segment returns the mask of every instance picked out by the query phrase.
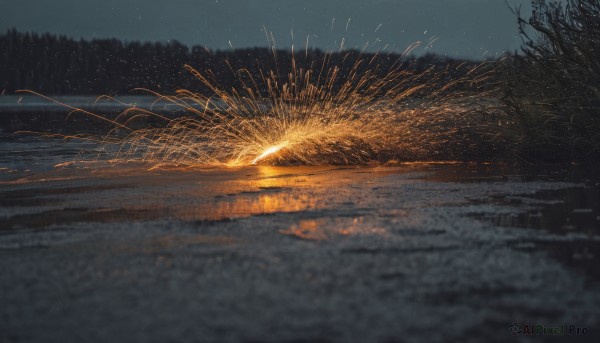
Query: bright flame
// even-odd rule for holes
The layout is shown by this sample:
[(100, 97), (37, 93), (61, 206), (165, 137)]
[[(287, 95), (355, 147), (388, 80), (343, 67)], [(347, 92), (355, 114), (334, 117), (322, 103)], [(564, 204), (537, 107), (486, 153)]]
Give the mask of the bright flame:
[(253, 165), (257, 163), (261, 160), (269, 156), (278, 152), (283, 148), (285, 147), (285, 144), (283, 144), (279, 145), (273, 146), (264, 151), (261, 155), (254, 159), (251, 163)]

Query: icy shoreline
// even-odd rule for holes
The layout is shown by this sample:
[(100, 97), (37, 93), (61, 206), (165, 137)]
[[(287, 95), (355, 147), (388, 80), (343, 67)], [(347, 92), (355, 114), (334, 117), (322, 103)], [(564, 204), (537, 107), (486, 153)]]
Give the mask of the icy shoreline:
[[(409, 165), (397, 168), (275, 167), (252, 167), (222, 170), (111, 170), (75, 169), (51, 170), (0, 186), (2, 233), (0, 237), (0, 293), (2, 338), (18, 341), (106, 340), (143, 342), (173, 340), (231, 341), (264, 340), (386, 341), (504, 340), (512, 322), (575, 324), (596, 331), (600, 322), (598, 276), (594, 271), (600, 246), (597, 228), (560, 226), (556, 231), (488, 220), (499, 216), (547, 214), (545, 207), (572, 202), (568, 189), (598, 191), (584, 183), (532, 180), (490, 167), (459, 165)], [(578, 214), (572, 206), (585, 206), (577, 202), (567, 209), (573, 224)], [(549, 192), (542, 200), (536, 197), (540, 192)]]

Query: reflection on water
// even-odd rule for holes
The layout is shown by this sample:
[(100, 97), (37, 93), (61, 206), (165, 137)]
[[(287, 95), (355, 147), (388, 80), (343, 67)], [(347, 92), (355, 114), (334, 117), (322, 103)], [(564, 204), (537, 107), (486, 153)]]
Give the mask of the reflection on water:
[[(449, 164), (409, 164), (391, 168), (363, 167), (359, 168), (326, 166), (318, 167), (287, 167), (255, 166), (224, 169), (183, 169), (177, 168), (148, 170), (140, 165), (116, 165), (91, 159), (55, 167), (57, 161), (65, 162), (65, 156), (87, 148), (86, 144), (41, 138), (16, 139), (4, 137), (4, 142), (0, 146), (0, 211), (0, 225), (8, 230), (43, 227), (57, 223), (131, 221), (170, 219), (189, 221), (218, 220), (279, 213), (290, 213), (328, 209), (352, 209), (354, 214), (362, 208), (377, 208), (381, 217), (408, 220), (406, 209), (387, 205), (402, 196), (383, 184), (377, 185), (386, 176), (416, 171), (411, 178), (423, 178), (430, 182), (468, 181), (493, 182), (564, 179), (565, 171), (526, 171), (491, 165)], [(499, 226), (525, 226), (564, 232), (573, 231), (598, 232), (600, 220), (600, 186), (566, 190), (553, 194), (540, 195), (551, 200), (561, 199), (561, 203), (526, 213), (518, 211), (489, 218)], [(316, 219), (311, 221), (300, 221), (282, 232), (291, 236), (306, 239), (322, 239), (328, 235), (340, 235), (356, 226), (345, 219), (335, 223)], [(514, 201), (513, 197), (496, 201)], [(336, 231), (330, 227), (343, 228)]]
[(230, 218), (239, 218), (262, 214), (269, 214), (287, 212), (298, 212), (306, 210), (317, 209), (319, 201), (314, 197), (307, 194), (298, 194), (294, 192), (289, 193), (276, 191), (264, 194), (261, 192), (237, 195), (233, 195), (223, 198), (218, 198), (214, 201), (205, 203), (200, 207), (180, 205), (172, 208), (173, 214), (176, 218), (188, 221), (193, 220), (218, 220)]
[[(232, 174), (227, 171), (228, 179), (221, 180), (218, 187), (210, 188), (212, 183), (203, 181), (193, 191), (193, 198), (201, 202), (201, 206), (190, 206), (182, 202), (172, 209), (176, 217), (185, 220), (215, 220), (227, 218), (238, 218), (261, 214), (288, 213), (316, 210), (333, 207), (345, 204), (354, 204), (352, 196), (360, 191), (350, 186), (372, 184), (373, 180), (394, 172), (399, 172), (400, 168), (393, 169), (363, 168), (358, 173), (356, 168), (314, 167), (276, 167), (260, 166), (241, 168)], [(215, 171), (219, 175), (223, 175), (223, 171)]]
[(279, 231), (281, 234), (304, 240), (315, 241), (319, 241), (339, 237), (355, 235), (385, 235), (388, 230), (378, 227), (375, 217), (357, 216), (355, 217), (327, 217), (315, 219), (308, 219), (300, 220), (287, 228)]
[(281, 230), (280, 233), (307, 240), (323, 240), (327, 238), (325, 231), (321, 229), (325, 223), (325, 219), (320, 219), (318, 220), (301, 220), (298, 224), (294, 224), (289, 228), (285, 230)]
[[(481, 167), (481, 174), (476, 174), (477, 168), (470, 166), (409, 166), (390, 168), (284, 167), (255, 166), (226, 169), (166, 169), (149, 171), (142, 167), (133, 165), (111, 165), (100, 163), (74, 164), (48, 171), (34, 173), (5, 183), (0, 190), (5, 208), (22, 207), (52, 207), (46, 210), (3, 218), (4, 226), (10, 229), (28, 226), (38, 227), (57, 222), (71, 222), (149, 220), (172, 218), (189, 221), (221, 220), (267, 214), (300, 212), (327, 209), (373, 207), (371, 202), (381, 197), (392, 199), (398, 195), (376, 185), (382, 177), (407, 171), (434, 170), (433, 177), (425, 173), (413, 175), (429, 178), (442, 178), (447, 168), (447, 179), (458, 178), (462, 181), (468, 175), (474, 180), (495, 181), (490, 165)], [(533, 212), (501, 214), (489, 219), (499, 226), (522, 226), (566, 231), (571, 230), (597, 230), (600, 216), (600, 195), (599, 186), (543, 194), (540, 197), (563, 202)], [(310, 228), (319, 224), (304, 222), (287, 232), (295, 236), (312, 239), (321, 239), (321, 233), (310, 233)], [(386, 217), (386, 211), (392, 211), (394, 218), (406, 216), (405, 209), (379, 207), (380, 216)], [(515, 201), (515, 197), (494, 199), (499, 202)], [(498, 173), (505, 176), (511, 173)]]
[(208, 221), (241, 218), (257, 215), (302, 212), (352, 204), (352, 194), (357, 193), (354, 186), (372, 184), (375, 179), (401, 169), (397, 168), (378, 168), (290, 167), (255, 166), (226, 169), (175, 169), (149, 170), (133, 166), (112, 166), (100, 162), (95, 166), (88, 163), (82, 165), (72, 164), (46, 172), (40, 172), (5, 183), (0, 190), (5, 204), (10, 208), (34, 206), (45, 209), (1, 219), (8, 231), (24, 227), (41, 227), (61, 222), (65, 223), (157, 220), (163, 218), (171, 218), (186, 221)]

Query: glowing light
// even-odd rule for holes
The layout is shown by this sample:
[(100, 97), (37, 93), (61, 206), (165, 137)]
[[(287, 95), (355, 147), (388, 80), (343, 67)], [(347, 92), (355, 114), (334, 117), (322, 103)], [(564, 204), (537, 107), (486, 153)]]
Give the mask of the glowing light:
[(271, 147), (267, 149), (259, 156), (252, 161), (251, 164), (255, 164), (267, 157), (271, 155), (275, 154), (285, 147), (284, 143), (283, 145), (279, 145)]
[[(111, 124), (115, 128), (103, 136), (72, 136), (64, 138), (91, 139), (105, 145), (110, 160), (120, 162), (142, 162), (152, 167), (175, 166), (238, 166), (270, 161), (281, 163), (310, 164), (360, 164), (376, 161), (428, 159), (429, 152), (443, 150), (458, 129), (465, 131), (477, 124), (471, 113), (481, 114), (485, 105), (486, 92), (474, 89), (488, 81), (490, 73), (483, 64), (459, 64), (442, 68), (431, 66), (424, 68), (404, 58), (417, 47), (418, 43), (413, 44), (395, 61), (380, 53), (365, 55), (356, 51), (308, 55), (308, 48), (299, 61), (293, 50), (289, 61), (279, 61), (272, 36), (273, 65), (267, 66), (257, 59), (257, 65), (234, 68), (228, 64), (236, 79), (236, 87), (221, 85), (211, 70), (199, 71), (190, 66), (185, 67), (210, 91), (210, 95), (184, 90), (177, 91), (175, 95), (164, 95), (150, 91), (161, 102), (167, 101), (183, 109), (185, 113), (175, 118), (133, 106), (114, 119), (71, 107), (75, 111)], [(267, 159), (284, 150), (277, 159)]]

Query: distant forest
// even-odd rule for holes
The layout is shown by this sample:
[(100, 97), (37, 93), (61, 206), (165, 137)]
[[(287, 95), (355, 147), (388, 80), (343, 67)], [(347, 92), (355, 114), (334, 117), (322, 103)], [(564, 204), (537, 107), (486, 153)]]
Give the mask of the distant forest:
[[(10, 94), (23, 88), (51, 95), (72, 95), (129, 94), (134, 88), (144, 88), (167, 94), (182, 88), (206, 94), (211, 91), (183, 68), (187, 64), (202, 72), (210, 72), (222, 87), (234, 87), (237, 81), (236, 71), (245, 67), (256, 77), (260, 76), (260, 70), (266, 71), (278, 69), (284, 71), (291, 70), (291, 51), (277, 50), (275, 54), (268, 48), (253, 48), (228, 51), (210, 51), (201, 46), (190, 47), (176, 41), (165, 43), (155, 43), (125, 42), (115, 39), (76, 40), (62, 36), (47, 34), (23, 33), (13, 29), (0, 36), (0, 94)], [(382, 74), (402, 57), (397, 54), (362, 54), (357, 51), (335, 52), (329, 56), (329, 64), (350, 70), (357, 58), (368, 59), (376, 58)], [(434, 66), (448, 72), (449, 66), (461, 64), (466, 61), (451, 60), (430, 54), (418, 58), (409, 57), (402, 60), (406, 67), (416, 71)], [(314, 66), (325, 58), (326, 52), (319, 50), (296, 52), (297, 68)]]

